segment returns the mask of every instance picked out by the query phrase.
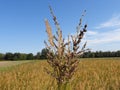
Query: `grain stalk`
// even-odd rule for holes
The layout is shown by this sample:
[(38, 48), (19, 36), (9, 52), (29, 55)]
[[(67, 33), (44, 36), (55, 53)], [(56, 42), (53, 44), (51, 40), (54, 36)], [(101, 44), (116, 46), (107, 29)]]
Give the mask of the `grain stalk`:
[(81, 18), (80, 17), (80, 21), (77, 27), (77, 34), (73, 36), (72, 34), (71, 37), (72, 41), (70, 41), (70, 35), (68, 35), (68, 39), (66, 43), (64, 39), (62, 36), (62, 30), (61, 30), (58, 22), (56, 17), (53, 12), (52, 8), (49, 5), (50, 12), (53, 18), (53, 20), (55, 24), (57, 31), (56, 30), (56, 35), (53, 35), (52, 33), (52, 29), (47, 19), (45, 20), (46, 30), (46, 31), (48, 35), (48, 40), (49, 44), (47, 44), (46, 40), (45, 42), (46, 48), (50, 51), (47, 54), (48, 59), (47, 60), (47, 61), (49, 64), (53, 69), (53, 71), (48, 70), (50, 69), (45, 68), (46, 72), (55, 78), (57, 82), (58, 88), (58, 90), (67, 90), (69, 86), (68, 86), (70, 81), (71, 81), (74, 74), (76, 70), (79, 63), (79, 59), (80, 55), (81, 55), (87, 50), (89, 49), (85, 49), (86, 45), (86, 42), (81, 49), (80, 51), (79, 46), (80, 42), (81, 44), (81, 39), (83, 38), (84, 34), (87, 30), (86, 31), (87, 25), (86, 23), (82, 29), (82, 17), (84, 16), (85, 10)]

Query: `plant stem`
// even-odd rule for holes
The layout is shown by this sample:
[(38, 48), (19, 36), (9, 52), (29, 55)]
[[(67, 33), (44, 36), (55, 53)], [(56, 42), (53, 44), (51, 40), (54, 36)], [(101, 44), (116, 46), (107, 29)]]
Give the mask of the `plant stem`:
[(70, 84), (68, 83), (63, 83), (65, 84), (61, 83), (63, 84), (58, 84), (58, 90), (72, 90), (70, 88)]

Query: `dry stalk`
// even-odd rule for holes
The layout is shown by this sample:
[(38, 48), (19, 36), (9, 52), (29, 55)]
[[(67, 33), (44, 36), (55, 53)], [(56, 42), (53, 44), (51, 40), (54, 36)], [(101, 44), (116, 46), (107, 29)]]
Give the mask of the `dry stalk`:
[[(48, 42), (45, 42), (46, 48), (49, 49), (48, 55), (47, 53), (48, 58), (47, 62), (50, 64), (53, 69), (53, 71), (51, 71), (48, 69), (47, 68), (45, 69), (47, 73), (54, 77), (57, 81), (58, 87), (59, 88), (64, 84), (69, 83), (71, 79), (74, 74), (79, 63), (79, 61), (78, 57), (86, 51), (87, 49), (85, 51), (86, 43), (85, 43), (81, 49), (80, 51), (79, 49), (79, 45), (81, 41), (82, 37), (83, 39), (84, 34), (87, 30), (87, 25), (84, 25), (83, 29), (81, 29), (82, 23), (82, 18), (84, 15), (84, 13), (80, 19), (80, 21), (77, 28), (77, 35), (73, 36), (71, 34), (72, 41), (70, 41), (70, 35), (68, 36), (68, 40), (65, 44), (63, 37), (62, 36), (62, 30), (61, 30), (58, 22), (56, 17), (53, 12), (51, 7), (49, 7), (50, 9), (51, 14), (53, 18), (53, 20), (55, 24), (57, 31), (56, 30), (56, 35), (52, 35), (52, 30), (48, 22), (48, 20), (45, 20), (46, 29), (47, 35), (48, 33), (48, 38), (49, 44), (46, 43)], [(71, 48), (72, 46), (72, 50)]]

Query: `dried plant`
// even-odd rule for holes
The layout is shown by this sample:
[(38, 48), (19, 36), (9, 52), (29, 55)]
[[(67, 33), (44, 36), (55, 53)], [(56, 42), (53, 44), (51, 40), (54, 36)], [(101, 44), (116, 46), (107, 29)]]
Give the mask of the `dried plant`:
[(77, 27), (77, 34), (73, 36), (72, 34), (71, 37), (72, 40), (70, 42), (70, 35), (68, 35), (68, 39), (66, 43), (65, 40), (62, 36), (62, 30), (61, 30), (58, 22), (56, 17), (53, 12), (51, 7), (49, 6), (51, 14), (53, 18), (53, 20), (57, 29), (56, 34), (57, 35), (53, 35), (52, 32), (52, 30), (47, 19), (46, 21), (45, 19), (46, 31), (48, 35), (48, 39), (49, 43), (48, 45), (46, 41), (44, 42), (46, 46), (46, 47), (49, 51), (47, 55), (48, 56), (48, 60), (47, 61), (51, 66), (53, 69), (53, 71), (48, 70), (50, 69), (45, 68), (46, 72), (52, 76), (57, 80), (58, 88), (60, 90), (63, 85), (65, 89), (68, 82), (69, 83), (76, 70), (79, 63), (79, 59), (80, 55), (81, 55), (87, 50), (89, 49), (85, 49), (87, 42), (85, 43), (81, 49), (80, 51), (79, 45), (81, 41), (82, 37), (83, 39), (84, 34), (87, 30), (86, 27), (87, 29), (87, 25), (86, 23), (82, 29), (82, 17), (84, 16), (85, 10), (81, 18), (80, 17), (80, 21)]

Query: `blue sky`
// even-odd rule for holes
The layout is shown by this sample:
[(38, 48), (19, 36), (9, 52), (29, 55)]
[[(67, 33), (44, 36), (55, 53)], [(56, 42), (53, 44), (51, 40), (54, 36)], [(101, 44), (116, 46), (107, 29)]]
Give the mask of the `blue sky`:
[(83, 19), (83, 24), (87, 23), (88, 25), (88, 31), (84, 38), (83, 43), (86, 41), (88, 42), (87, 44), (87, 48), (91, 48), (94, 51), (98, 50), (109, 51), (113, 51), (120, 50), (120, 0), (69, 0), (0, 0), (0, 52), (4, 53), (9, 52), (16, 52), (31, 53), (35, 53), (41, 51), (41, 49), (45, 47), (44, 43), (44, 40), (47, 40), (47, 35), (45, 31), (46, 30), (44, 22), (44, 20), (46, 17), (49, 21), (53, 29), (53, 31), (55, 31), (55, 27), (48, 7), (49, 3), (51, 5), (63, 31), (63, 36), (66, 37), (66, 35), (70, 34), (74, 34), (76, 31), (76, 27), (78, 23), (83, 10), (87, 10), (87, 12), (84, 18)]

